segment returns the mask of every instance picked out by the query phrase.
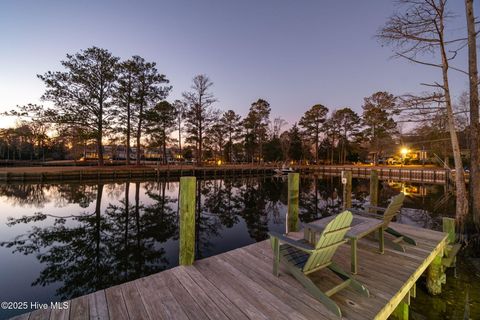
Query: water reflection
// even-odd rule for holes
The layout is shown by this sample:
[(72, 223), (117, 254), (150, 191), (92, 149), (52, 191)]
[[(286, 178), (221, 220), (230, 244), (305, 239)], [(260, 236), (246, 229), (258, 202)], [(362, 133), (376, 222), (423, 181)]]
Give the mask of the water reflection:
[[(178, 181), (164, 179), (159, 181), (83, 184), (56, 184), (0, 185), (0, 269), (5, 270), (0, 277), (0, 286), (10, 277), (31, 279), (26, 283), (18, 282), (17, 295), (25, 298), (32, 287), (38, 287), (33, 301), (47, 302), (69, 299), (160, 271), (178, 265)], [(196, 259), (202, 258), (266, 239), (269, 230), (284, 232), (287, 197), (287, 183), (283, 178), (267, 177), (249, 177), (237, 179), (198, 180), (196, 192), (197, 199), (196, 216)], [(341, 186), (337, 177), (323, 178), (312, 176), (302, 178), (300, 182), (300, 221), (307, 222), (336, 213), (341, 209)], [(400, 219), (405, 222), (430, 227), (434, 226), (434, 220), (429, 212), (443, 195), (438, 186), (423, 186), (428, 192), (407, 198), (406, 207), (422, 209), (402, 212)], [(353, 186), (354, 205), (361, 206), (368, 202), (368, 180), (355, 179)], [(380, 205), (385, 204), (389, 198), (405, 187), (383, 182), (379, 189)], [(14, 253), (24, 255), (23, 263), (35, 266), (36, 271), (31, 274), (16, 273)], [(8, 301), (13, 299), (7, 292), (0, 292), (0, 298)]]

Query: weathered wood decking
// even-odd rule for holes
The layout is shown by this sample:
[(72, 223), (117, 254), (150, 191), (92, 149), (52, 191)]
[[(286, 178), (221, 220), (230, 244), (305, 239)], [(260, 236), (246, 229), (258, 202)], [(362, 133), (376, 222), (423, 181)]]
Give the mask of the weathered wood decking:
[[(280, 278), (272, 276), (272, 252), (269, 242), (264, 241), (195, 262), (193, 266), (181, 266), (127, 283), (71, 300), (69, 310), (49, 310), (37, 311), (19, 316), (18, 319), (200, 319), (337, 319), (321, 303), (311, 297), (301, 285), (281, 268)], [(358, 256), (359, 266), (357, 279), (367, 286), (371, 295), (368, 299), (347, 288), (332, 297), (342, 309), (345, 319), (386, 319), (400, 302), (407, 297), (413, 285), (437, 254), (442, 253), (446, 240), (446, 234), (430, 230), (392, 223), (395, 229), (416, 239), (419, 244), (415, 247), (408, 245), (405, 254), (386, 247), (384, 256), (377, 253), (378, 243), (363, 238), (358, 244)], [(339, 280), (326, 269), (310, 275), (322, 289), (327, 289)], [(347, 244), (340, 247), (333, 259), (347, 271), (350, 271), (350, 248)]]

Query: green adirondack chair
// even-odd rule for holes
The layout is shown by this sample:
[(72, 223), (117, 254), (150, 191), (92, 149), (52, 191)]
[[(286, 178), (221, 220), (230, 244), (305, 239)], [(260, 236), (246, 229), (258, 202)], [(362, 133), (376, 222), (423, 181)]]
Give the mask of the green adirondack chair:
[[(279, 266), (280, 260), (284, 263), (288, 270), (307, 290), (312, 295), (326, 306), (331, 311), (341, 318), (341, 311), (338, 305), (329, 297), (348, 286), (350, 286), (365, 296), (369, 296), (369, 292), (367, 288), (361, 284), (335, 264), (332, 259), (338, 247), (346, 242), (345, 235), (350, 228), (352, 220), (352, 213), (347, 210), (341, 213), (326, 226), (315, 245), (310, 244), (306, 239), (295, 240), (278, 233), (272, 232), (269, 233), (274, 253), (273, 275), (279, 276)], [(307, 275), (325, 268), (330, 270), (344, 281), (326, 292), (321, 291)]]
[[(390, 246), (399, 251), (405, 252), (405, 248), (400, 243), (403, 241), (412, 245), (416, 245), (416, 241), (412, 238), (400, 233), (389, 226), (390, 223), (395, 216), (399, 213), (404, 201), (405, 197), (404, 193), (400, 192), (398, 195), (394, 196), (387, 208), (372, 206), (367, 206), (365, 211), (361, 211), (353, 209), (348, 209), (355, 213), (364, 216), (374, 217), (378, 218), (383, 219), (383, 227), (384, 231), (396, 237), (392, 240), (385, 238), (385, 243)], [(373, 212), (383, 212), (383, 215), (375, 214), (370, 213)]]

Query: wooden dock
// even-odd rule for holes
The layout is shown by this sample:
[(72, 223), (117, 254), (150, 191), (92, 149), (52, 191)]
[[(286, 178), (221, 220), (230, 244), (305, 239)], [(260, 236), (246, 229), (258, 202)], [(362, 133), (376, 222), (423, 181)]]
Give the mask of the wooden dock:
[(94, 167), (29, 167), (0, 168), (0, 183), (19, 183), (30, 182), (34, 183), (53, 182), (59, 182), (63, 181), (68, 182), (127, 179), (154, 179), (162, 177), (178, 177), (185, 176), (208, 177), (243, 176), (255, 174), (273, 174), (276, 167), (271, 165), (237, 165), (207, 166), (177, 165), (170, 166), (166, 165), (157, 166), (153, 165), (146, 165), (137, 167), (133, 166), (128, 167), (116, 166)]
[(342, 165), (333, 165), (321, 166), (297, 166), (296, 168), (302, 173), (307, 173), (319, 174), (325, 176), (340, 176), (342, 171), (348, 171), (352, 172), (352, 176), (356, 178), (369, 178), (372, 170), (376, 170), (378, 174), (379, 179), (384, 180), (388, 180), (435, 184), (447, 184), (452, 181), (452, 175), (449, 170), (443, 168), (433, 167), (409, 166), (402, 167), (400, 166), (364, 166)]
[[(272, 276), (272, 251), (268, 241), (264, 241), (195, 262), (193, 266), (182, 266), (70, 300), (68, 310), (38, 310), (28, 314), (20, 315), (16, 319), (152, 319), (337, 319), (321, 303), (311, 297), (297, 281), (282, 269), (279, 278)], [(441, 254), (446, 244), (446, 234), (410, 226), (392, 223), (391, 226), (417, 240), (418, 246), (407, 245), (405, 253), (386, 248), (383, 256), (377, 252), (378, 244), (368, 239), (362, 239), (358, 244), (359, 271), (355, 277), (369, 289), (371, 296), (366, 298), (347, 288), (332, 297), (339, 304), (345, 319), (387, 319), (401, 301), (409, 301), (417, 280), (437, 255)], [(333, 282), (338, 282), (338, 278), (330, 274), (328, 270), (322, 270), (310, 276), (322, 289), (328, 289)], [(333, 260), (347, 271), (350, 270), (350, 246), (346, 244), (340, 247)], [(293, 233), (299, 238), (301, 233)]]

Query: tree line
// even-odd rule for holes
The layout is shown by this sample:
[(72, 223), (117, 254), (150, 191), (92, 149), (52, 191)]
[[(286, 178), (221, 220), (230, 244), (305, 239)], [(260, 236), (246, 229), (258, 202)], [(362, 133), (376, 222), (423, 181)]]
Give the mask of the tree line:
[[(399, 113), (399, 98), (390, 93), (381, 91), (364, 98), (360, 115), (349, 107), (334, 108), (319, 104), (312, 105), (290, 129), (286, 128), (288, 123), (280, 117), (272, 117), (272, 107), (266, 99), (255, 100), (244, 117), (231, 109), (224, 111), (213, 107), (217, 101), (212, 90), (213, 82), (205, 75), (198, 75), (194, 77), (190, 91), (183, 93), (182, 100), (166, 101), (171, 88), (165, 75), (160, 75), (153, 64), (137, 56), (123, 62), (116, 61), (116, 75), (112, 77), (113, 84), (97, 84), (97, 91), (85, 92), (95, 87), (92, 80), (81, 79), (86, 87), (63, 80), (76, 78), (68, 71), (57, 73), (49, 72), (39, 78), (48, 79), (47, 90), (41, 99), (54, 103), (48, 107), (30, 104), (8, 113), (24, 119), (14, 128), (0, 129), (0, 157), (4, 159), (25, 160), (66, 159), (83, 155), (91, 141), (95, 141), (99, 165), (103, 165), (103, 143), (125, 146), (127, 165), (131, 160), (131, 147), (135, 147), (135, 163), (140, 164), (142, 148), (148, 147), (161, 148), (163, 161), (167, 161), (167, 148), (175, 148), (182, 158), (195, 158), (198, 165), (208, 159), (220, 160), (224, 162), (264, 162), (291, 161), (327, 164), (344, 164), (364, 160), (373, 155), (376, 162), (396, 152), (402, 139), (401, 128), (395, 118)], [(102, 51), (96, 57), (112, 56), (104, 49), (90, 48), (70, 57), (88, 61), (91, 65), (94, 58), (85, 59), (84, 55)], [(433, 129), (439, 137), (446, 130), (433, 124), (428, 130), (421, 126), (412, 133), (431, 139)], [(109, 98), (100, 88), (111, 87), (108, 91)], [(94, 79), (103, 79), (108, 77), (97, 75)], [(101, 100), (94, 99), (101, 96)]]
[(213, 83), (208, 76), (201, 74), (193, 78), (191, 90), (182, 94), (183, 99), (170, 102), (166, 100), (172, 88), (167, 77), (156, 69), (156, 64), (138, 56), (122, 61), (104, 48), (91, 47), (74, 54), (68, 54), (61, 63), (64, 68), (60, 71), (49, 71), (37, 77), (45, 83), (46, 89), (41, 98), (45, 105), (31, 104), (19, 107), (7, 114), (24, 119), (14, 128), (1, 129), (0, 134), (0, 156), (5, 159), (29, 160), (51, 158), (66, 158), (69, 150), (75, 155), (75, 150), (85, 148), (91, 140), (95, 142), (99, 166), (104, 164), (104, 143), (123, 145), (126, 151), (126, 163), (130, 165), (131, 149), (135, 147), (136, 164), (140, 164), (143, 146), (161, 148), (164, 162), (167, 158), (167, 147), (174, 146), (186, 156), (193, 155), (199, 165), (206, 159), (213, 158), (228, 162), (238, 161), (259, 162), (263, 161), (308, 160), (317, 162), (344, 163), (357, 160), (368, 149), (367, 144), (374, 144), (378, 150), (392, 141), (389, 137), (396, 133), (396, 126), (393, 119), (396, 97), (386, 92), (377, 92), (364, 100), (363, 114), (359, 115), (349, 107), (332, 110), (321, 104), (313, 105), (290, 130), (284, 130), (287, 122), (279, 117), (271, 119), (271, 105), (266, 99), (259, 99), (252, 103), (247, 114), (243, 117), (231, 109), (223, 111), (213, 107), (217, 101), (212, 90)]

